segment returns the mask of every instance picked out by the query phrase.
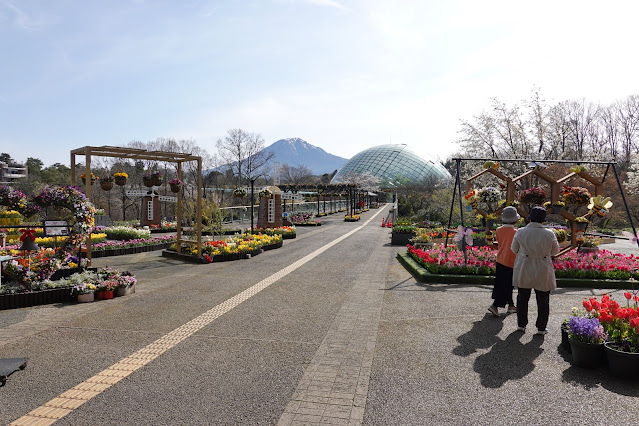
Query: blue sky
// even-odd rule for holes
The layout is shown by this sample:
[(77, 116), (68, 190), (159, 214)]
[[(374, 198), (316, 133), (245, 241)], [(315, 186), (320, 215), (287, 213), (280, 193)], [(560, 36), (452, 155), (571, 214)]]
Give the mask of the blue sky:
[(194, 140), (214, 155), (216, 141), (233, 127), (262, 134), (267, 144), (286, 137), (299, 137), (329, 152), (347, 158), (368, 147), (390, 142), (404, 143), (420, 155), (444, 159), (455, 151), (460, 119), (470, 119), (487, 107), (492, 96), (511, 103), (528, 97), (533, 87), (539, 87), (547, 102), (579, 98), (606, 103), (639, 93), (634, 29), (639, 7), (632, 2), (547, 1), (527, 2), (497, 1), (372, 0), (148, 1), (53, 0), (0, 0), (0, 149), (20, 161), (37, 156), (47, 165), (57, 162), (69, 164), (69, 150), (88, 145), (122, 145), (133, 140), (149, 141), (161, 137)]

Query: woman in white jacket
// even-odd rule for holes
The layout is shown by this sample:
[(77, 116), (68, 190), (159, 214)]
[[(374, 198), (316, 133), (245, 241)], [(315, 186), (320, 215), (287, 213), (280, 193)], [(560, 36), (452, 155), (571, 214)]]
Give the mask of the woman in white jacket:
[(532, 289), (535, 289), (538, 312), (536, 324), (538, 334), (543, 335), (547, 333), (546, 327), (549, 315), (549, 301), (550, 291), (556, 289), (556, 281), (552, 259), (559, 251), (559, 244), (553, 231), (543, 228), (542, 224), (546, 218), (546, 208), (536, 206), (531, 209), (528, 219), (530, 223), (517, 231), (513, 239), (511, 247), (512, 251), (517, 254), (513, 270), (513, 285), (518, 287), (517, 305), (518, 331), (524, 332), (528, 322), (528, 305)]

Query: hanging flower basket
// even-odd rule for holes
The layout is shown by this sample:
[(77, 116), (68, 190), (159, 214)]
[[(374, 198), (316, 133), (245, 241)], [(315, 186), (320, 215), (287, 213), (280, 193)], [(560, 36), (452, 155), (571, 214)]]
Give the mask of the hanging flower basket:
[(233, 197), (238, 198), (243, 198), (247, 196), (248, 194), (245, 188), (237, 188), (233, 190)]
[(100, 183), (101, 189), (106, 191), (110, 191), (113, 187), (114, 186), (114, 182), (112, 181), (106, 181), (102, 180)]
[(577, 205), (582, 206), (588, 205), (592, 197), (590, 193), (586, 188), (580, 187), (576, 187), (564, 186), (563, 191), (563, 200), (565, 203)]
[[(92, 186), (96, 182), (98, 178), (92, 173), (91, 174), (90, 179), (90, 183)], [(81, 177), (83, 184), (86, 184), (86, 175), (84, 172), (81, 176)]]
[(143, 185), (147, 187), (151, 187), (154, 186), (153, 182), (150, 176), (143, 176)]
[(258, 194), (260, 198), (269, 198), (273, 195), (272, 191), (267, 188), (261, 190)]
[(521, 192), (520, 197), (520, 202), (528, 204), (537, 205), (541, 205), (546, 197), (547, 195), (543, 189), (535, 187), (525, 189), (525, 190)]
[(183, 186), (181, 184), (177, 184), (169, 183), (171, 192), (175, 193), (179, 193), (182, 189)]
[(126, 185), (128, 177), (128, 174), (127, 174), (123, 172), (119, 172), (114, 174), (114, 178), (115, 184), (119, 186), (123, 186)]

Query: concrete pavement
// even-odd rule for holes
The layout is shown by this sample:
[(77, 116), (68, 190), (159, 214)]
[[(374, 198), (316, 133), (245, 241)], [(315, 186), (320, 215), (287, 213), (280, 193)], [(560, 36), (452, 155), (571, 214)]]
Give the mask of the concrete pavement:
[[(140, 281), (135, 295), (89, 304), (55, 305), (0, 312), (0, 357), (30, 356), (28, 368), (14, 374), (0, 391), (0, 423), (5, 424), (34, 411), (65, 394), (74, 402), (72, 389), (93, 383), (94, 378), (139, 358), (145, 361), (127, 376), (97, 391), (55, 424), (372, 424), (376, 425), (433, 424), (568, 424), (581, 423), (632, 424), (636, 420), (639, 385), (610, 377), (605, 367), (593, 372), (570, 366), (570, 355), (560, 349), (559, 323), (586, 296), (602, 293), (595, 290), (562, 289), (551, 295), (550, 333), (544, 337), (515, 333), (516, 317), (496, 318), (487, 313), (491, 289), (487, 286), (418, 284), (394, 258), (401, 248), (390, 246), (389, 229), (379, 227), (385, 211), (365, 212), (360, 223), (343, 223), (341, 215), (327, 216), (322, 227), (298, 228), (298, 239), (285, 241), (284, 247), (247, 260), (203, 265), (184, 264), (152, 253), (96, 259), (95, 264), (131, 270)], [(160, 354), (147, 361), (148, 348), (156, 348)], [(537, 313), (531, 300), (531, 322)], [(363, 227), (364, 222), (379, 212), (378, 216)], [(620, 291), (611, 291), (619, 301)]]

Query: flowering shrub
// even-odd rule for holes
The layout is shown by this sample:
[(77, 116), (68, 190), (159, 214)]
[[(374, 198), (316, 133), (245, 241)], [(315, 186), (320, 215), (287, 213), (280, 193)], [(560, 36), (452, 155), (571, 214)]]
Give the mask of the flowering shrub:
[(538, 205), (542, 204), (544, 200), (547, 196), (546, 192), (542, 189), (537, 187), (533, 187), (524, 190), (520, 193), (519, 198), (522, 203)]
[(598, 319), (579, 316), (572, 316), (568, 323), (568, 332), (571, 339), (586, 343), (599, 344), (603, 343), (607, 336), (602, 325), (600, 324)]
[(580, 205), (585, 205), (589, 204), (591, 196), (590, 192), (586, 188), (580, 187), (576, 187), (564, 186), (562, 191), (563, 197), (564, 202), (569, 204)]

